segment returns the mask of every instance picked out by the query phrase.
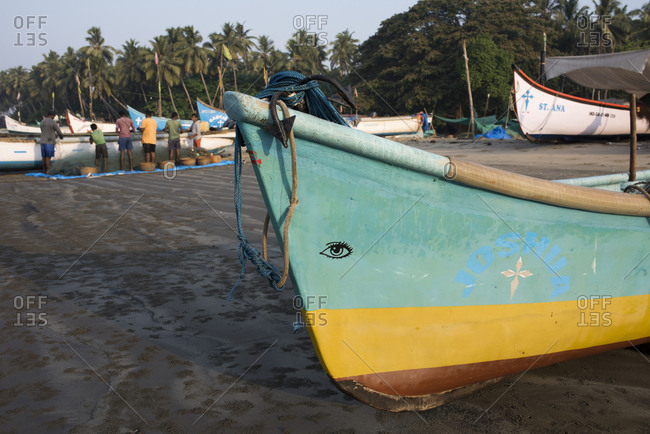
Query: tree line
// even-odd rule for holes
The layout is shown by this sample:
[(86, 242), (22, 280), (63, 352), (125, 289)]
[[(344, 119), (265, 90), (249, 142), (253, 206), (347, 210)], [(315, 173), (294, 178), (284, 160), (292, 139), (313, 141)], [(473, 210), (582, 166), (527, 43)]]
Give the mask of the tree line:
[[(88, 118), (111, 120), (127, 105), (165, 115), (175, 111), (186, 119), (194, 111), (196, 97), (220, 108), (225, 90), (234, 90), (254, 94), (262, 90), (272, 74), (284, 70), (294, 70), (307, 74), (318, 73), (333, 76), (353, 89), (361, 113), (375, 111), (382, 115), (404, 114), (424, 110), (451, 117), (468, 115), (462, 44), (466, 41), (475, 107), (479, 114), (504, 114), (508, 107), (512, 82), (511, 64), (515, 63), (536, 79), (545, 34), (548, 56), (592, 54), (638, 49), (650, 46), (650, 2), (638, 10), (629, 10), (617, 0), (593, 0), (593, 7), (580, 7), (579, 0), (421, 0), (412, 7), (383, 21), (375, 34), (361, 44), (348, 29), (339, 33), (327, 44), (303, 30), (296, 31), (281, 51), (267, 35), (255, 36), (241, 23), (227, 23), (205, 39), (193, 26), (171, 27), (145, 44), (129, 39), (118, 48), (107, 45), (99, 27), (87, 30), (86, 45), (77, 50), (70, 47), (62, 54), (51, 51), (43, 56), (43, 60), (29, 69), (21, 66), (0, 71), (0, 110), (31, 122), (38, 120), (52, 107), (61, 112), (67, 109)], [(590, 92), (556, 78), (548, 86), (591, 97)]]

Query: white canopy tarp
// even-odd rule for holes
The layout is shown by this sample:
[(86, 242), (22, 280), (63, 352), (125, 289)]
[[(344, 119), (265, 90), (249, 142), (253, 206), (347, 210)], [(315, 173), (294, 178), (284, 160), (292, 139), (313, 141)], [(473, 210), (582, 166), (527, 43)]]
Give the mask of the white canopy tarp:
[(650, 67), (648, 63), (650, 59), (650, 49), (633, 51), (598, 55), (556, 57), (547, 57), (546, 62), (546, 78), (550, 79), (564, 74), (573, 81), (583, 86), (598, 89), (611, 89), (622, 90), (642, 96), (650, 92)]

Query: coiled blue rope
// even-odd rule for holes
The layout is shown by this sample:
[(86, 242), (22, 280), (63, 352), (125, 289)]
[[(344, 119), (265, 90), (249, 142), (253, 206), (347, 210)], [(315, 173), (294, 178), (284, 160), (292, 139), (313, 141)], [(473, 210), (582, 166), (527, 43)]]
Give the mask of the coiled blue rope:
[(308, 113), (323, 119), (339, 124), (349, 126), (345, 120), (327, 99), (316, 81), (312, 80), (304, 84), (297, 85), (307, 77), (302, 74), (292, 71), (284, 71), (275, 74), (271, 77), (266, 88), (261, 92), (256, 95), (257, 99), (269, 98), (277, 92), (295, 92), (295, 95), (285, 96), (280, 98), (289, 107), (293, 107), (304, 99), (306, 103)]
[[(336, 110), (328, 100), (319, 87), (317, 82), (313, 80), (301, 85), (297, 85), (307, 77), (297, 72), (285, 71), (272, 76), (266, 88), (255, 96), (260, 99), (272, 97), (276, 92), (290, 92), (295, 94), (288, 96), (281, 97), (287, 106), (292, 107), (304, 100), (310, 114), (326, 120), (348, 126), (347, 122)], [(283, 289), (277, 286), (281, 279), (282, 274), (276, 266), (263, 259), (259, 251), (252, 246), (245, 237), (241, 222), (241, 171), (243, 162), (241, 148), (243, 144), (243, 139), (239, 128), (237, 128), (235, 141), (234, 190), (234, 199), (239, 241), (238, 256), (242, 267), (239, 279), (230, 292), (229, 300), (231, 301), (235, 290), (242, 280), (245, 274), (247, 262), (250, 260), (257, 269), (258, 273), (269, 281), (270, 286), (277, 290)]]

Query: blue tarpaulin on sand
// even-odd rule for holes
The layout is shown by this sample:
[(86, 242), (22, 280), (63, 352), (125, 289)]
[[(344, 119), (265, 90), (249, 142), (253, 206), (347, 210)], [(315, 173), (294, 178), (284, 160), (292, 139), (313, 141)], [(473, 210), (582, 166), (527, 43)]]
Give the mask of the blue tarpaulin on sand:
[(234, 161), (221, 161), (223, 162), (209, 164), (201, 166), (177, 166), (173, 169), (165, 170), (157, 168), (153, 171), (141, 171), (137, 170), (131, 171), (118, 171), (86, 175), (66, 176), (68, 175), (47, 175), (43, 173), (27, 173), (26, 176), (41, 177), (52, 179), (68, 179), (89, 178), (93, 178), (105, 176), (123, 175), (132, 174), (146, 173), (165, 172), (169, 173), (173, 170), (180, 171), (178, 170), (194, 169), (214, 167), (234, 164)]
[(480, 135), (476, 135), (475, 138), (499, 139), (511, 139), (511, 138), (501, 126), (498, 126), (484, 134)]

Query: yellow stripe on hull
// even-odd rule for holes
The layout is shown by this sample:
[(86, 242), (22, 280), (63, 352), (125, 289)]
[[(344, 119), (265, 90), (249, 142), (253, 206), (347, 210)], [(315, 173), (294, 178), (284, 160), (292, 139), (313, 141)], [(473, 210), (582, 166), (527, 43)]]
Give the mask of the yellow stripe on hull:
[(585, 297), (575, 301), (523, 304), (447, 307), (422, 307), (319, 310), (304, 313), (311, 337), (324, 368), (332, 378), (337, 379), (377, 373), (452, 366), (521, 358), (577, 350), (650, 337), (650, 295), (615, 298), (601, 297), (592, 299)]

